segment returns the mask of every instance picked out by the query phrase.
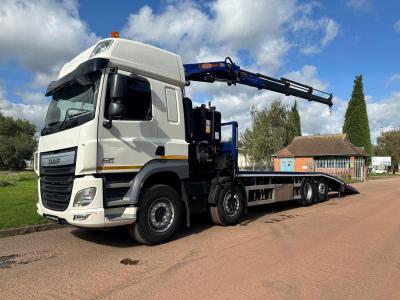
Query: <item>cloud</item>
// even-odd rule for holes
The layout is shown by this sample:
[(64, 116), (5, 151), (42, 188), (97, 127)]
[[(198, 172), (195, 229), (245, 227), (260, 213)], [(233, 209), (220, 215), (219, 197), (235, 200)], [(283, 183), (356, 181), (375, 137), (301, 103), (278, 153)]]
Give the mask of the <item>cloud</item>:
[(324, 23), (325, 33), (321, 41), (321, 45), (324, 47), (330, 43), (337, 35), (339, 30), (339, 26), (338, 25), (334, 20), (326, 18), (323, 18), (322, 21), (323, 25)]
[(307, 55), (312, 54), (319, 53), (335, 39), (339, 32), (340, 27), (338, 23), (332, 19), (327, 17), (323, 17), (317, 20), (313, 20), (308, 16), (306, 15), (293, 23), (293, 29), (294, 33), (302, 37), (302, 41), (300, 44), (300, 52)]
[(369, 12), (371, 11), (373, 7), (371, 2), (369, 1), (371, 0), (347, 0), (346, 2), (346, 6), (354, 10), (364, 12)]
[(12, 102), (6, 98), (6, 94), (4, 88), (0, 85), (0, 109), (2, 113), (6, 116), (10, 116), (14, 118), (20, 119), (24, 119), (28, 120), (36, 126), (36, 130), (40, 130), (43, 126), (45, 117), (47, 110), (48, 102), (45, 98), (41, 93), (33, 92), (30, 93), (26, 92), (20, 94), (23, 101), (22, 103), (16, 103)]
[(385, 86), (388, 87), (389, 87), (389, 85), (396, 81), (400, 80), (400, 74), (395, 74), (391, 76), (386, 82)]
[(400, 19), (396, 21), (394, 25), (394, 27), (395, 31), (400, 32)]
[(14, 61), (34, 73), (34, 78), (32, 83), (34, 87), (41, 87), (47, 84), (50, 78), (55, 78), (56, 74), (62, 65), (64, 63), (95, 42), (98, 38), (94, 33), (90, 32), (88, 25), (79, 18), (77, 2), (72, 0), (57, 1), (45, 0), (33, 1), (23, 0), (17, 1), (7, 0), (3, 0), (0, 9), (0, 62)]
[(400, 121), (398, 117), (398, 113), (400, 110), (400, 91), (393, 92), (389, 97), (377, 101), (368, 103), (367, 108), (371, 133), (371, 138), (373, 143), (376, 143), (376, 140), (379, 135), (380, 129), (381, 127), (385, 131), (392, 129), (396, 129), (400, 128)]
[[(312, 44), (322, 48), (328, 45), (337, 35), (339, 26), (334, 20), (324, 17), (314, 20), (311, 13), (321, 5), (317, 2), (298, 5), (295, 0), (270, 0), (256, 1), (234, 0), (217, 0), (200, 4), (194, 1), (170, 2), (159, 12), (155, 12), (148, 6), (144, 6), (136, 13), (130, 15), (121, 35), (133, 39), (153, 44), (180, 54), (185, 62), (204, 60), (220, 60), (227, 56), (233, 57), (240, 63), (261, 69), (265, 72), (275, 72), (283, 66), (286, 55), (291, 48), (296, 47), (300, 48)], [(295, 22), (309, 22), (313, 26), (302, 26), (301, 35), (297, 34), (300, 30), (301, 25)], [(306, 38), (309, 34), (312, 38)]]
[[(281, 65), (282, 58), (289, 48), (287, 41), (283, 36), (283, 25), (290, 20), (294, 13), (294, 1), (290, 0), (249, 1), (237, 0), (216, 0), (205, 7), (192, 1), (174, 2), (166, 6), (160, 13), (155, 13), (148, 5), (141, 8), (138, 13), (130, 15), (127, 23), (121, 34), (132, 39), (147, 42), (178, 53), (182, 56), (185, 62), (197, 61), (201, 59), (206, 60), (223, 59), (227, 55), (239, 57), (239, 53), (244, 51), (251, 54), (259, 53), (257, 62), (273, 71)], [(266, 59), (266, 52), (273, 50), (273, 59)], [(207, 8), (210, 13), (205, 13)]]

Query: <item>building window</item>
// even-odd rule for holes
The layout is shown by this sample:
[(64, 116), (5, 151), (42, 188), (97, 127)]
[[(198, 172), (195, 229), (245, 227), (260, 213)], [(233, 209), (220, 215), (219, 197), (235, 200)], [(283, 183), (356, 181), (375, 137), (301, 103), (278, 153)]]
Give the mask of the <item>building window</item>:
[[(127, 92), (125, 97), (121, 101), (125, 107), (125, 115), (118, 120), (128, 120), (143, 121), (152, 119), (152, 108), (151, 89), (150, 84), (147, 80), (143, 78), (131, 77), (125, 76), (128, 77), (127, 82)], [(105, 110), (104, 117), (108, 119), (108, 108), (110, 101), (110, 86), (112, 82), (108, 81), (105, 105)]]
[(350, 167), (350, 158), (346, 157), (317, 157), (319, 158), (315, 158), (315, 164), (316, 168), (324, 168), (324, 169), (328, 168), (345, 169), (349, 169)]

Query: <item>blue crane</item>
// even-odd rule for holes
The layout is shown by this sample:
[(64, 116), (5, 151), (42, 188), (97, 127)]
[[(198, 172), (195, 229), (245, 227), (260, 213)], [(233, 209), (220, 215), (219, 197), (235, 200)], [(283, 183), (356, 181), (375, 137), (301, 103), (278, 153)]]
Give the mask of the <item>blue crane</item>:
[(225, 61), (188, 64), (184, 64), (185, 74), (187, 85), (192, 81), (207, 82), (211, 83), (216, 81), (219, 82), (226, 82), (229, 86), (239, 84), (254, 87), (260, 90), (268, 90), (283, 94), (287, 96), (293, 96), (328, 105), (331, 108), (333, 104), (332, 99), (332, 94), (321, 91), (312, 87), (283, 77), (278, 79), (261, 74), (248, 71), (242, 69), (231, 60), (228, 56)]

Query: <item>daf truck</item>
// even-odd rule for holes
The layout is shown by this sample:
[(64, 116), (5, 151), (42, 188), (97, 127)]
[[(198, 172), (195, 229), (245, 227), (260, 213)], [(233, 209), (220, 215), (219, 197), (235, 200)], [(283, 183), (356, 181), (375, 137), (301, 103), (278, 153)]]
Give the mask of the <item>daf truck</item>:
[[(229, 85), (240, 84), (259, 89), (264, 89), (332, 106), (332, 95), (324, 93), (306, 85), (283, 78), (278, 79), (243, 70), (229, 58), (219, 62), (183, 64), (179, 55), (142, 43), (120, 38), (108, 38), (100, 41), (64, 65), (57, 79), (49, 84), (46, 95), (51, 98), (43, 128), (40, 134), (38, 150), (35, 154), (35, 170), (39, 176), (38, 184), (39, 198), (37, 205), (37, 213), (53, 221), (86, 228), (103, 228), (119, 226), (126, 226), (131, 236), (138, 241), (150, 245), (168, 241), (183, 223), (189, 226), (191, 215), (208, 213), (215, 224), (227, 226), (237, 224), (246, 212), (248, 207), (282, 201), (293, 200), (304, 206), (327, 200), (329, 191), (338, 191), (341, 195), (358, 192), (338, 178), (322, 173), (244, 171), (238, 170), (238, 123), (232, 120), (223, 124), (221, 114), (215, 107), (203, 105), (195, 107), (185, 93), (192, 80), (206, 83), (225, 82)], [(227, 140), (221, 136), (225, 132), (229, 132), (230, 136)]]

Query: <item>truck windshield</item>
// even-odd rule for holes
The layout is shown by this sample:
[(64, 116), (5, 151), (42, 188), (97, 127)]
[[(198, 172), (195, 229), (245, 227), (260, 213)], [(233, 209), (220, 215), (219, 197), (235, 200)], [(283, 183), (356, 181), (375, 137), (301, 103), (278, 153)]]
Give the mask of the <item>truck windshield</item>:
[(57, 132), (80, 125), (92, 119), (94, 115), (96, 103), (96, 99), (100, 72), (74, 81), (62, 87), (61, 89), (54, 93), (50, 102), (45, 121), (45, 125), (41, 133), (43, 135)]

